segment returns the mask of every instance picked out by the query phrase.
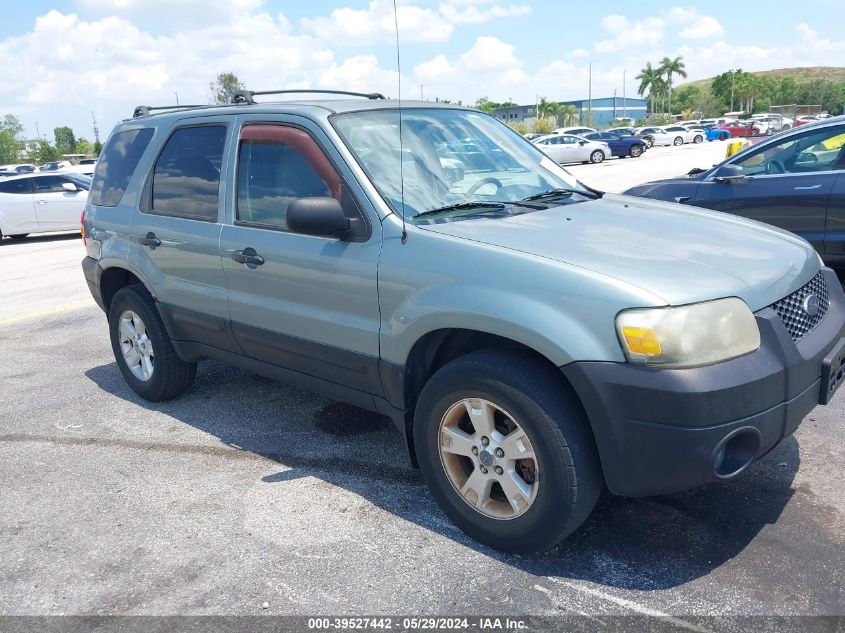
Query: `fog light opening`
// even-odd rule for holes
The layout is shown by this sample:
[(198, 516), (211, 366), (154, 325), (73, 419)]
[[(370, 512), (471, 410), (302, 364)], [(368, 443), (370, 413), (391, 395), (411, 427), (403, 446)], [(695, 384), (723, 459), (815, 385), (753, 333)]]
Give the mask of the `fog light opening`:
[(755, 459), (760, 447), (760, 438), (759, 431), (751, 427), (747, 427), (736, 430), (724, 438), (717, 447), (714, 453), (714, 474), (721, 479), (727, 479), (739, 475)]

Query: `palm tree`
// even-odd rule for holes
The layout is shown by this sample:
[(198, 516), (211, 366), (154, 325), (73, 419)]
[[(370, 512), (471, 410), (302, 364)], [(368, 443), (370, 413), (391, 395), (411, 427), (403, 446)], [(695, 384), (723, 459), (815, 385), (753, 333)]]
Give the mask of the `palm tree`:
[(657, 69), (653, 68), (650, 62), (648, 62), (645, 68), (642, 69), (635, 79), (641, 82), (639, 83), (638, 94), (642, 96), (648, 93), (648, 99), (651, 100), (651, 111), (655, 112), (654, 91), (654, 83), (660, 80), (661, 74)]
[(664, 57), (658, 69), (661, 76), (666, 76), (668, 87), (669, 112), (671, 115), (672, 107), (672, 88), (673, 76), (677, 75), (686, 79), (687, 75), (685, 69), (685, 65), (682, 57), (679, 56), (674, 59)]
[(577, 118), (578, 114), (578, 108), (573, 105), (560, 105), (559, 108), (559, 117), (563, 119), (563, 125), (570, 125), (574, 124)]

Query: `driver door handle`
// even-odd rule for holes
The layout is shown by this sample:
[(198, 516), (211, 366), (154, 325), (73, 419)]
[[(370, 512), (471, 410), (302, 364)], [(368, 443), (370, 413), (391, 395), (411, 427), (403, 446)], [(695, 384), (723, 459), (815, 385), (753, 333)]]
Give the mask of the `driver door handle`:
[(157, 238), (155, 234), (150, 231), (145, 236), (137, 237), (137, 242), (142, 245), (149, 246), (152, 250), (161, 245), (161, 240)]
[(798, 186), (794, 187), (794, 190), (798, 191), (799, 190), (813, 190), (821, 188), (821, 184), (815, 184), (817, 185), (807, 186)]
[(245, 249), (253, 252), (248, 253), (243, 250), (237, 250), (230, 253), (230, 257), (235, 261), (242, 264), (257, 266), (265, 264), (265, 259), (256, 253), (251, 249)]

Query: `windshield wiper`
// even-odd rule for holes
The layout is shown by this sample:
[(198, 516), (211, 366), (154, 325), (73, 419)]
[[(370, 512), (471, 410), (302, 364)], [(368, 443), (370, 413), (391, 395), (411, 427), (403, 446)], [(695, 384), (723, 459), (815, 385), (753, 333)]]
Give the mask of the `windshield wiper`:
[(540, 200), (548, 198), (571, 197), (574, 194), (583, 195), (587, 197), (600, 197), (597, 192), (591, 191), (585, 191), (577, 189), (555, 188), (526, 197), (522, 199), (523, 202), (530, 201)]
[(485, 209), (491, 211), (497, 211), (505, 208), (505, 204), (500, 202), (493, 202), (471, 201), (458, 203), (420, 212), (413, 216), (415, 218), (426, 216), (439, 214), (455, 210), (462, 210)]

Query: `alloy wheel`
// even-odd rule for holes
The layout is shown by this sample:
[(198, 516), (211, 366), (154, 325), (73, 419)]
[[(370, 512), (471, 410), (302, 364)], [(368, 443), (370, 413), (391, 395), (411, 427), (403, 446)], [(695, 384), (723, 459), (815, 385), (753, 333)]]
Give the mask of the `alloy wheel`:
[(147, 333), (145, 324), (138, 314), (131, 310), (126, 310), (120, 316), (118, 326), (118, 333), (120, 348), (128, 368), (137, 379), (145, 382), (151, 379), (154, 371), (154, 352), (152, 343)]
[(536, 500), (539, 484), (539, 470), (536, 456), (529, 437), (516, 420), (499, 406), (483, 398), (467, 398), (456, 403), (447, 410), (440, 422), (439, 433), (440, 461), (446, 475), (454, 489), (465, 503), (481, 514), (491, 518), (503, 520), (513, 519), (525, 513)]

